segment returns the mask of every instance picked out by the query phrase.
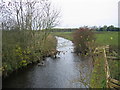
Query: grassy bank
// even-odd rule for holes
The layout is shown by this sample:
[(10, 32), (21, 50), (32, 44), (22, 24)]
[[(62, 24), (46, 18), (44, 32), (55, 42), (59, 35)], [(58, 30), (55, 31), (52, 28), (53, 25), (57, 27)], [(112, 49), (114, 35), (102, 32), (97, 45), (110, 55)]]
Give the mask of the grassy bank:
[(108, 59), (108, 63), (109, 65), (111, 78), (113, 78), (120, 81), (120, 60), (116, 60)]
[(101, 55), (101, 52), (98, 56), (94, 56), (94, 68), (92, 72), (92, 75), (90, 83), (90, 87), (93, 88), (105, 88), (106, 86), (106, 78), (105, 67), (104, 63), (105, 65), (105, 61), (104, 59), (103, 52)]
[(51, 35), (47, 36), (47, 38), (46, 39), (42, 38), (44, 37), (44, 33), (39, 31), (3, 31), (2, 34), (2, 42), (3, 40), (2, 44), (3, 48), (2, 46), (2, 64), (3, 76), (7, 76), (12, 72), (21, 68), (21, 70), (24, 66), (25, 67), (30, 64), (38, 62), (42, 61), (44, 57), (48, 55), (49, 52), (49, 55), (51, 51), (56, 49), (56, 39)]
[[(108, 54), (108, 55), (113, 54), (113, 51), (116, 51), (117, 55), (119, 53), (118, 44), (118, 32), (98, 32), (100, 33), (96, 33), (96, 44), (97, 46), (101, 46), (110, 45), (109, 51), (110, 51)], [(94, 64), (95, 66), (93, 70), (93, 76), (91, 78), (91, 87), (95, 88), (97, 87), (101, 87), (101, 88), (105, 87), (105, 80), (106, 82), (105, 78), (106, 76), (103, 69), (102, 71), (100, 70), (104, 67), (102, 66), (98, 68), (95, 67), (98, 67), (97, 64)], [(108, 62), (110, 70), (110, 76), (115, 79), (120, 80), (120, 68), (119, 70), (120, 61), (118, 60), (116, 60), (108, 59)], [(104, 60), (103, 56), (100, 56), (95, 59), (95, 63), (99, 63), (101, 65), (105, 65), (104, 61), (102, 60)], [(99, 77), (99, 76), (101, 72), (101, 76)], [(95, 79), (97, 79), (98, 77), (98, 80)], [(96, 70), (96, 74), (95, 72)], [(101, 82), (102, 81), (104, 82)]]
[[(92, 74), (90, 86), (93, 88), (101, 88), (105, 87), (106, 82), (105, 77), (106, 77), (104, 69), (104, 59), (102, 54), (97, 55), (99, 56), (94, 56), (94, 62), (95, 60), (94, 65), (93, 74)], [(101, 46), (110, 45), (110, 51), (116, 51), (118, 54), (120, 51), (118, 48), (118, 33), (120, 32), (95, 32), (96, 42), (95, 40), (96, 46)], [(120, 61), (118, 60), (109, 60), (108, 58), (108, 62), (109, 64), (111, 77), (116, 79), (120, 81), (120, 70), (119, 65), (120, 67)], [(70, 40), (73, 40), (72, 35), (72, 33), (68, 33), (60, 32), (61, 33), (57, 32), (59, 33), (55, 33), (56, 35), (66, 38)]]

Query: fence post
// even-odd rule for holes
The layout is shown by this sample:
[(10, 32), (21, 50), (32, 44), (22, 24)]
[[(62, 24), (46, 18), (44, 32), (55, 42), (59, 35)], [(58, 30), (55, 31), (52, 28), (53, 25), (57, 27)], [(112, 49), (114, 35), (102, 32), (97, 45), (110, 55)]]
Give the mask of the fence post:
[(106, 53), (105, 47), (103, 48), (105, 61), (105, 65), (106, 77), (106, 82), (107, 88), (109, 88), (109, 84), (108, 86), (109, 82), (110, 74), (108, 63)]

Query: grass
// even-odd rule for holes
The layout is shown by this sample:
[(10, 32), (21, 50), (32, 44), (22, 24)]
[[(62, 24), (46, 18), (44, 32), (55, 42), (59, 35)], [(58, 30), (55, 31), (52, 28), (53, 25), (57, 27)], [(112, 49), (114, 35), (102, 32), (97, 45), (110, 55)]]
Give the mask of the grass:
[[(100, 45), (98, 46), (107, 45), (118, 46), (118, 32), (96, 32), (95, 36), (96, 34), (96, 44)], [(66, 39), (73, 40), (72, 36), (72, 32), (54, 32), (51, 34), (58, 36), (66, 38)], [(112, 36), (112, 40), (111, 38)]]
[[(119, 32), (102, 32), (97, 34), (96, 35), (97, 39), (96, 37), (96, 43), (101, 46), (102, 45), (110, 45), (110, 47), (111, 45), (110, 50), (114, 51), (113, 50), (117, 51), (118, 54), (120, 51), (118, 48), (118, 43), (119, 39), (118, 36)], [(108, 59), (109, 66), (110, 70), (111, 77), (115, 79), (120, 80), (120, 67), (119, 69), (120, 64), (120, 60), (116, 60)]]
[(96, 33), (96, 43), (99, 45), (110, 45), (118, 47), (118, 32), (98, 32), (100, 33)]
[(109, 58), (108, 62), (110, 70), (110, 73), (111, 77), (115, 79), (120, 81), (120, 60), (115, 61), (117, 60), (110, 60)]
[(70, 32), (53, 32), (52, 34), (55, 36), (63, 37), (69, 40), (73, 40), (72, 33)]
[[(113, 51), (114, 50), (118, 52), (116, 53), (119, 53), (118, 44), (118, 32), (100, 32), (96, 34), (96, 42), (97, 46), (110, 45), (110, 50)], [(109, 60), (108, 58), (108, 62), (110, 70), (110, 76), (115, 79), (120, 80), (120, 68), (119, 70), (120, 61), (118, 60)], [(95, 79), (94, 80), (98, 77), (97, 76), (98, 73), (99, 74), (100, 69), (102, 69), (102, 68), (101, 66), (98, 70), (97, 67), (96, 69), (97, 65), (96, 63), (93, 71), (97, 71), (97, 75), (96, 73), (95, 75), (93, 72), (93, 75), (91, 79)], [(102, 65), (102, 63), (101, 63), (103, 59), (101, 58), (103, 57), (99, 57), (95, 59), (97, 61), (94, 61)], [(98, 86), (98, 83), (100, 86), (99, 82), (101, 82), (99, 79), (98, 82), (97, 81), (96, 84), (97, 85), (93, 85), (95, 82), (91, 82), (91, 85), (95, 88), (97, 86)], [(104, 79), (106, 77), (105, 75)], [(102, 76), (101, 80), (103, 78)], [(104, 71), (103, 72), (104, 74)]]
[[(105, 64), (104, 66), (105, 61), (103, 57), (103, 54), (99, 54), (99, 56), (95, 56), (94, 59), (95, 60), (94, 63), (94, 68), (92, 74), (91, 81), (90, 79), (91, 83), (90, 81), (90, 87), (93, 88), (105, 88), (106, 86), (106, 77), (105, 68)], [(99, 58), (100, 58), (100, 59), (99, 60)]]

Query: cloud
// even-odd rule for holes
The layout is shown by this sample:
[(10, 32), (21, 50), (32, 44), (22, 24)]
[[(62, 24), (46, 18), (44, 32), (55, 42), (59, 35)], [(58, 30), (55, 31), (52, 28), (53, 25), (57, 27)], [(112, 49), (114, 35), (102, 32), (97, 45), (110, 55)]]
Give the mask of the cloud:
[(66, 27), (77, 27), (85, 25), (93, 26), (95, 25), (99, 26), (104, 25), (112, 25), (110, 24), (117, 26), (118, 26), (118, 0), (52, 0), (53, 3), (57, 6), (61, 8), (62, 21), (61, 26)]

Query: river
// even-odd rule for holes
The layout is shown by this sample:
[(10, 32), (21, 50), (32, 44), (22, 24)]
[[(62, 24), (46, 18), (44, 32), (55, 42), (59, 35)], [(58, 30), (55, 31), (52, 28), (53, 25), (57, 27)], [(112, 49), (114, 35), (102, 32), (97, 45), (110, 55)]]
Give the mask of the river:
[[(22, 71), (13, 74), (2, 82), (3, 84), (2, 83), (3, 88), (83, 88), (88, 87), (88, 85), (84, 85), (89, 82), (90, 74), (89, 72), (91, 71), (92, 67), (90, 58), (82, 58), (74, 53), (73, 54), (73, 49), (74, 47), (72, 42), (66, 39), (60, 37), (56, 37), (58, 42), (57, 45), (57, 50), (61, 51), (59, 55), (58, 54), (56, 59), (50, 58), (46, 58), (45, 63), (45, 65), (43, 66), (34, 65), (30, 66)], [(85, 80), (82, 79), (84, 79), (85, 77)], [(83, 82), (84, 80), (84, 84)], [(82, 83), (81, 81), (82, 80)]]

